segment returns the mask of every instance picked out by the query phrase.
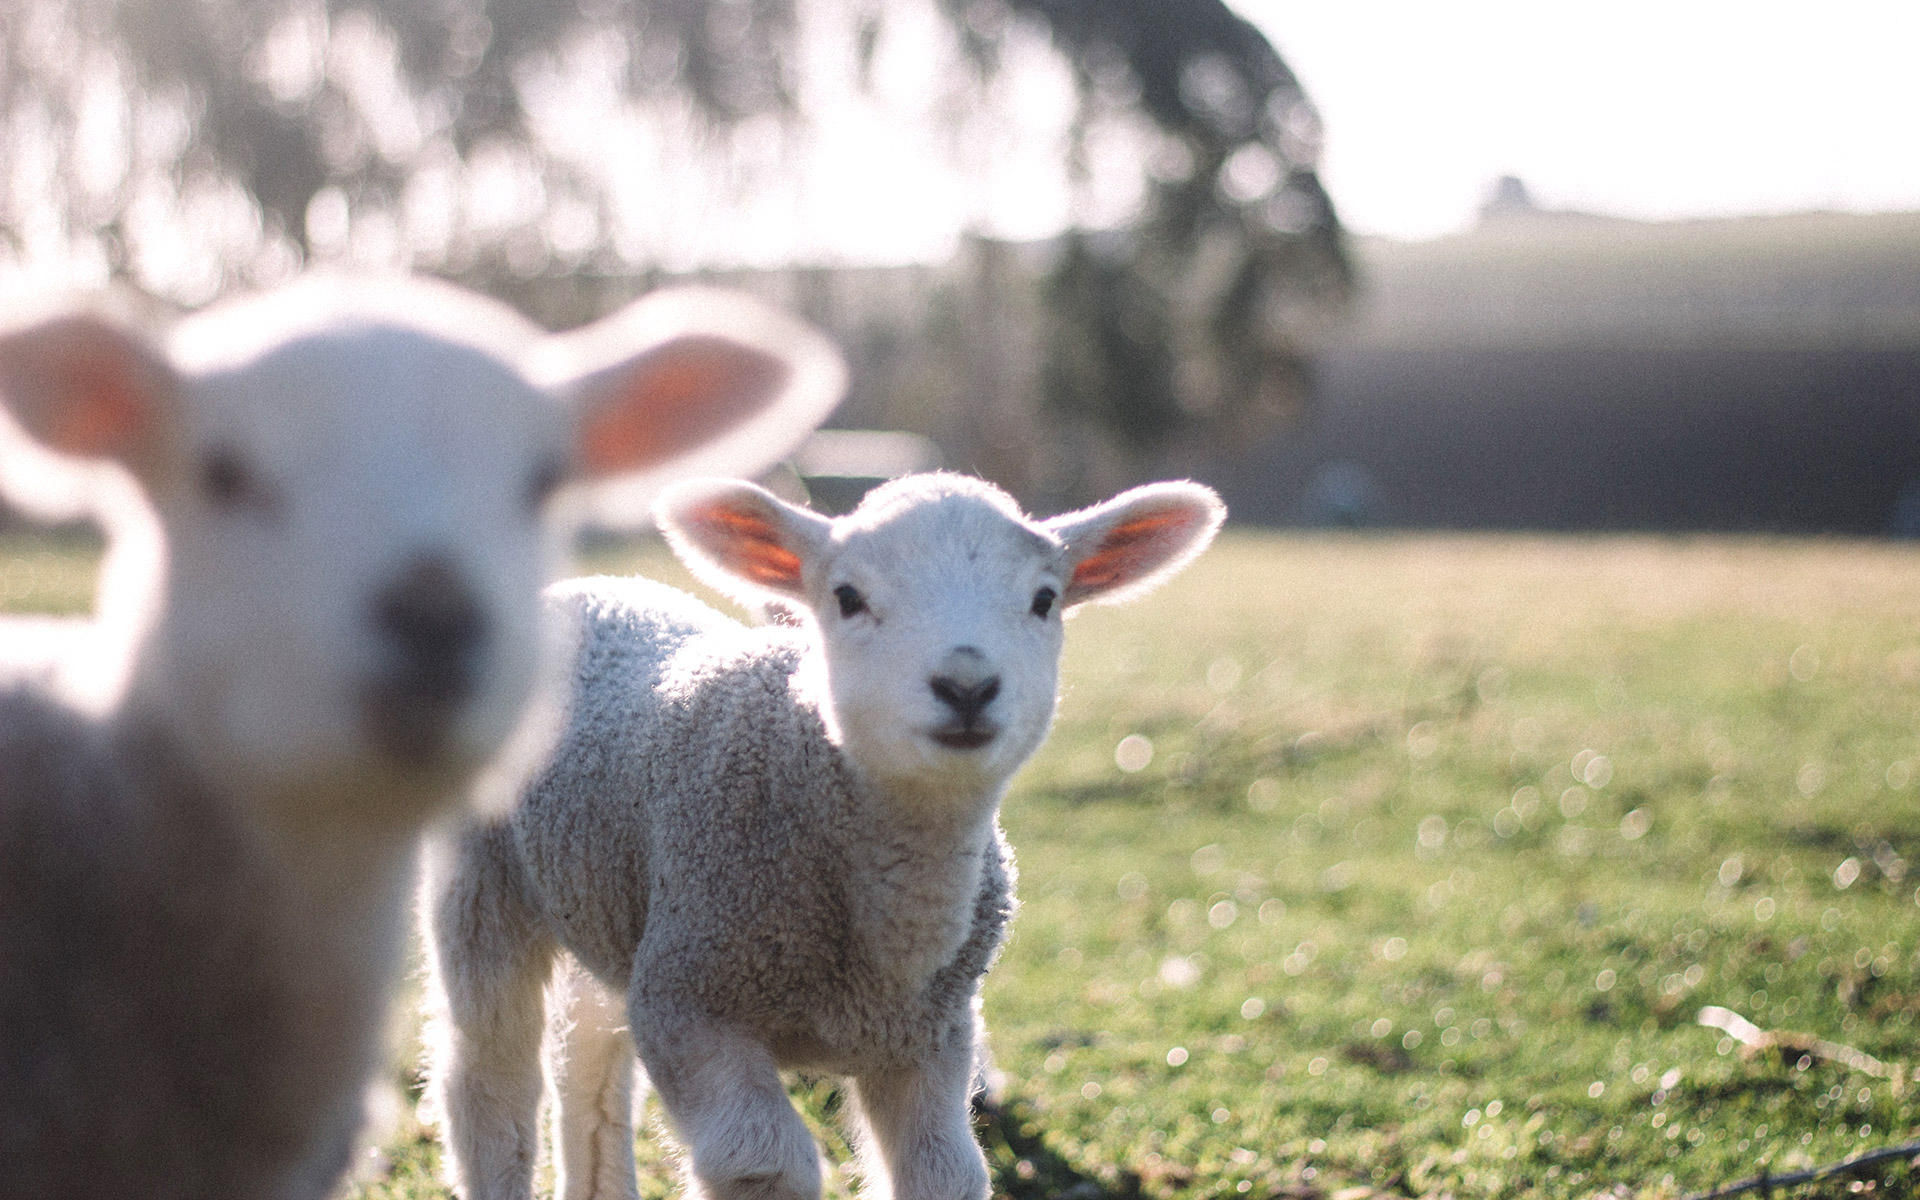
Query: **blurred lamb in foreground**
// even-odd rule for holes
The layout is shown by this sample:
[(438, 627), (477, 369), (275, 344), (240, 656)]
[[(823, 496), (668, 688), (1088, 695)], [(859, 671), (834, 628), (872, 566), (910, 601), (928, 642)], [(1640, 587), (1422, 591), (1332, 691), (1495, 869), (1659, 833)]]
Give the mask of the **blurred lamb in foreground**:
[(0, 327), (0, 478), (16, 501), (45, 498), (54, 483), (100, 508), (117, 542), (103, 590), (101, 638), (120, 653), (0, 689), (0, 1197), (323, 1198), (346, 1167), (403, 947), (418, 834), (469, 794), (508, 802), (555, 726), (539, 685), (560, 666), (538, 602), (569, 516), (689, 472), (756, 469), (797, 442), (839, 398), (839, 357), (810, 331), (746, 299), (703, 291), (658, 294), (584, 331), (547, 337), (501, 306), (438, 284), (398, 280), (311, 282), (184, 320), (162, 344), (96, 307), (68, 307)]
[(1191, 482), (1148, 485), (1087, 510), (1036, 523), (995, 487), (960, 475), (931, 474), (888, 482), (837, 521), (791, 506), (748, 484), (710, 481), (678, 485), (657, 506), (672, 547), (699, 576), (743, 601), (782, 604), (799, 624), (748, 629), (678, 591), (642, 580), (584, 579), (549, 588), (549, 603), (580, 628), (566, 733), (508, 822), (477, 826), (428, 878), (436, 1000), (443, 1005), (430, 1087), (443, 1116), (452, 1177), (467, 1200), (528, 1200), (538, 1144), (544, 988), (565, 950), (552, 1016), (558, 1193), (565, 1200), (636, 1198), (631, 1109), (635, 1049), (689, 1153), (691, 1195), (716, 1200), (818, 1200), (822, 1182), (817, 1149), (781, 1085), (782, 1067), (853, 1076), (866, 1198), (984, 1200), (989, 1178), (967, 1112), (977, 1064), (976, 996), (1014, 908), (1011, 859), (996, 818), (1009, 779), (1045, 739), (1055, 707), (1064, 613), (1085, 601), (1124, 599), (1174, 574), (1210, 541), (1225, 512), (1212, 491)]

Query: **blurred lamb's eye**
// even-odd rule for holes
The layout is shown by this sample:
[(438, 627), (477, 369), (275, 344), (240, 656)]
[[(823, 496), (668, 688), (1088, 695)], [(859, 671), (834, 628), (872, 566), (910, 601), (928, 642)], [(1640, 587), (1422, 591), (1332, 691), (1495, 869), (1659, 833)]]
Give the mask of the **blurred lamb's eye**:
[(858, 590), (851, 585), (843, 584), (834, 589), (833, 594), (839, 602), (840, 611), (843, 618), (850, 618), (867, 609), (866, 602)]
[(1042, 587), (1034, 594), (1030, 611), (1037, 617), (1044, 618), (1049, 615), (1057, 597), (1055, 590), (1049, 587)]
[(217, 447), (208, 453), (201, 465), (200, 485), (209, 502), (217, 508), (230, 511), (248, 508), (270, 513), (276, 506), (276, 497), (249, 469), (237, 452), (229, 447)]
[(529, 475), (526, 487), (526, 500), (529, 508), (538, 509), (547, 502), (565, 481), (565, 469), (557, 459), (546, 459), (539, 463)]

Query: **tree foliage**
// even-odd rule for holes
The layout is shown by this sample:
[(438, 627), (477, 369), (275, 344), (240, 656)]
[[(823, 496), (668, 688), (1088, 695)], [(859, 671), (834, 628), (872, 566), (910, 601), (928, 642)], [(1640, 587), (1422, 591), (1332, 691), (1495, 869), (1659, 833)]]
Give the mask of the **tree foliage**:
[[(617, 42), (621, 92), (630, 98), (679, 98), (717, 127), (796, 110), (797, 0), (0, 0), (0, 123), (11, 169), (0, 168), (0, 260), (28, 261), (59, 245), (97, 272), (131, 278), (191, 303), (312, 258), (331, 202), (359, 214), (435, 209), (432, 170), (467, 168), (501, 146), (532, 159), (542, 185), (531, 207), (549, 214), (570, 203), (582, 230), (569, 265), (643, 267), (613, 253), (604, 182), (539, 149), (526, 103), (529, 72), (553, 68), (587, 37)], [(982, 79), (999, 70), (1011, 29), (1041, 25), (1071, 68), (1080, 95), (1076, 136), (1118, 119), (1155, 131), (1140, 214), (1127, 230), (1070, 230), (1050, 278), (1049, 395), (1058, 410), (1091, 419), (1137, 447), (1162, 446), (1198, 431), (1232, 439), (1298, 403), (1303, 361), (1299, 330), (1343, 299), (1348, 281), (1338, 222), (1315, 174), (1318, 122), (1297, 81), (1263, 35), (1216, 0), (933, 0)], [(435, 255), (412, 254), (417, 267), (513, 261), (511, 228), (455, 227)], [(818, 0), (850, 9), (861, 62), (869, 62), (893, 13), (878, 0)], [(190, 252), (164, 243), (184, 230), (197, 238)]]
[(1200, 436), (1210, 449), (1243, 445), (1305, 403), (1307, 352), (1302, 337), (1343, 302), (1350, 281), (1338, 221), (1314, 170), (1319, 148), (1319, 122), (1297, 79), (1261, 33), (1216, 0), (1018, 0), (1045, 19), (1082, 80), (1083, 96), (1098, 97), (1104, 76), (1123, 71), (1120, 87), (1172, 140), (1166, 160), (1154, 173), (1145, 212), (1124, 238), (1071, 233), (1049, 285), (1056, 322), (1049, 376), (1051, 399), (1063, 408), (1092, 416), (1132, 447), (1149, 448)]

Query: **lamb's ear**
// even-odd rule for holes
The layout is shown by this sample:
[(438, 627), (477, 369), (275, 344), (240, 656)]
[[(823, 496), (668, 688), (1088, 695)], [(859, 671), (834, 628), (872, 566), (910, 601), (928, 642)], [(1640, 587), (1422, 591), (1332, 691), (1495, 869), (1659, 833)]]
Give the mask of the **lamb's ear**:
[(1214, 490), (1192, 482), (1161, 482), (1131, 489), (1097, 506), (1052, 518), (1043, 524), (1066, 543), (1072, 573), (1062, 598), (1063, 607), (1094, 600), (1117, 602), (1149, 590), (1178, 572), (1209, 544), (1226, 516), (1226, 508)]
[(530, 369), (535, 379), (571, 402), (575, 426), (574, 478), (595, 482), (589, 501), (596, 516), (628, 524), (644, 516), (645, 505), (666, 481), (700, 475), (751, 475), (784, 457), (827, 416), (844, 392), (846, 373), (839, 353), (815, 330), (746, 295), (712, 289), (689, 288), (656, 291), (593, 326), (545, 340)]
[(829, 519), (788, 504), (756, 485), (736, 480), (695, 480), (671, 486), (655, 504), (655, 518), (677, 556), (702, 580), (727, 595), (748, 603), (772, 597), (804, 600), (804, 564), (827, 546), (831, 527)]
[(137, 335), (108, 318), (92, 311), (68, 310), (0, 331), (0, 399), (19, 427), (42, 446), (68, 456), (117, 460), (150, 484), (162, 458), (174, 418), (180, 380), (156, 350)]

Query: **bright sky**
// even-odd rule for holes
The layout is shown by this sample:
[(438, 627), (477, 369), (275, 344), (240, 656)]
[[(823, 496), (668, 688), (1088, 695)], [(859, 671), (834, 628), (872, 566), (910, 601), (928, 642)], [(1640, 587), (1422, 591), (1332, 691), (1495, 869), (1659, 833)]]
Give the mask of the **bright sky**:
[[(1323, 177), (1348, 228), (1411, 239), (1465, 229), (1497, 176), (1520, 175), (1541, 205), (1655, 219), (1833, 209), (1920, 211), (1920, 0), (1254, 0), (1227, 0), (1264, 30), (1295, 70), (1325, 119)], [(1075, 192), (1061, 168), (1075, 96), (1071, 76), (1040, 30), (1015, 24), (1004, 69), (984, 91), (969, 84), (935, 0), (892, 0), (870, 91), (854, 87), (854, 3), (802, 4), (802, 133), (791, 141), (767, 120), (743, 126), (724, 165), (673, 104), (625, 106), (617, 98), (625, 44), (612, 34), (580, 41), (550, 76), (532, 77), (525, 99), (549, 149), (609, 178), (617, 200), (611, 238), (633, 260), (680, 267), (787, 262), (938, 262), (950, 257), (963, 228), (1019, 239), (1047, 237), (1071, 222), (1120, 222), (1138, 201), (1139, 165), (1152, 140), (1125, 122), (1099, 133), (1086, 149), (1092, 186)], [(454, 169), (450, 151), (423, 161), (399, 212), (350, 212), (346, 196), (329, 188), (309, 212), (309, 230), (325, 258), (382, 265), (443, 250), (459, 218), (479, 237), (532, 229), (558, 252), (601, 232), (585, 205), (549, 200), (531, 161), (497, 152)], [(135, 217), (134, 259), (147, 286), (194, 304), (222, 287), (223, 265), (254, 251), (259, 229), (248, 199), (230, 184), (180, 190), (150, 162)], [(394, 46), (371, 20), (336, 20), (331, 42), (306, 31), (290, 51), (292, 93), (334, 77), (368, 118), (375, 140), (401, 157), (419, 149), (425, 128), (392, 85)], [(108, 258), (93, 238), (72, 239), (51, 205), (28, 222), (25, 256), (0, 269), (72, 283), (105, 276)], [(166, 106), (143, 102), (139, 124), (125, 114), (80, 138), (105, 181), (81, 182), (104, 192), (126, 165), (129, 129), (155, 130)], [(0, 158), (0, 184), (25, 197), (52, 193), (59, 164), (24, 129)], [(178, 148), (158, 137), (157, 164)]]
[(1604, 4), (1512, 0), (1228, 0), (1275, 43), (1321, 111), (1327, 129), (1323, 177), (1346, 223), (1356, 231), (1413, 238), (1440, 235), (1466, 226), (1494, 178), (1509, 173), (1522, 177), (1541, 205), (1653, 218), (1769, 213), (1817, 208), (1859, 211), (1920, 210), (1920, 3), (1915, 0), (1609, 0)]

